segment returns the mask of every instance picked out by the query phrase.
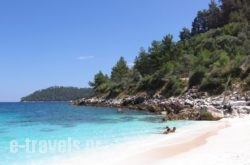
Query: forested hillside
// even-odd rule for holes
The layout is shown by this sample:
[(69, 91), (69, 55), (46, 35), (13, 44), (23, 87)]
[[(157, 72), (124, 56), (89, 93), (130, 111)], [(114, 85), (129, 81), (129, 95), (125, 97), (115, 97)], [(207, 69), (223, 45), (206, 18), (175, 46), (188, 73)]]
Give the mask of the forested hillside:
[(193, 21), (191, 30), (185, 27), (179, 33), (180, 41), (174, 41), (171, 34), (165, 35), (161, 41), (152, 41), (151, 45), (148, 49), (142, 48), (137, 57), (135, 57), (134, 65), (131, 69), (127, 65), (125, 60), (122, 56), (112, 70), (110, 77), (101, 71), (95, 75), (94, 80), (88, 84), (94, 89), (96, 95), (109, 98), (135, 94), (142, 92), (151, 96), (158, 94), (167, 97), (180, 95), (188, 89), (195, 87), (198, 91), (205, 92), (211, 95), (216, 95), (233, 88), (238, 84), (238, 89), (243, 91), (250, 89), (250, 27), (249, 23), (250, 17), (250, 1), (246, 0), (221, 0), (218, 2), (212, 0), (207, 9), (198, 11), (196, 16)]
[(54, 87), (49, 87), (49, 88), (36, 91), (33, 93), (25, 97), (21, 98), (21, 101), (67, 101), (76, 99), (84, 97), (88, 97), (92, 96), (94, 92), (93, 91), (91, 88), (84, 88), (66, 87), (60, 87), (56, 86)]

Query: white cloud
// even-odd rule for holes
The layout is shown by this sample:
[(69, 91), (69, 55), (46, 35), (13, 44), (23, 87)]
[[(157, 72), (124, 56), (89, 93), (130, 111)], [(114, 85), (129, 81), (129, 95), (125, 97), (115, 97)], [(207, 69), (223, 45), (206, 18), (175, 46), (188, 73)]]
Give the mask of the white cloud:
[(94, 56), (81, 56), (77, 57), (77, 60), (86, 60), (94, 58)]

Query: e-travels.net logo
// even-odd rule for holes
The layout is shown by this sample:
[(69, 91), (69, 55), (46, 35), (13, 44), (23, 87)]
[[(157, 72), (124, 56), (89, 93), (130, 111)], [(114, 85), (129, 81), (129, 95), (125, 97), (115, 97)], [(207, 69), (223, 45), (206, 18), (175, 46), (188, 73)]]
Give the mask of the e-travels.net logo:
[(49, 153), (70, 153), (76, 151), (86, 150), (95, 148), (99, 148), (101, 144), (101, 141), (97, 140), (88, 140), (85, 142), (85, 146), (80, 144), (82, 143), (78, 140), (73, 140), (71, 139), (73, 138), (69, 137), (65, 140), (35, 140), (27, 138), (24, 141), (24, 143), (20, 143), (16, 140), (14, 140), (10, 141), (10, 153), (16, 153), (20, 151), (18, 150), (25, 150), (26, 153), (40, 153), (44, 154)]

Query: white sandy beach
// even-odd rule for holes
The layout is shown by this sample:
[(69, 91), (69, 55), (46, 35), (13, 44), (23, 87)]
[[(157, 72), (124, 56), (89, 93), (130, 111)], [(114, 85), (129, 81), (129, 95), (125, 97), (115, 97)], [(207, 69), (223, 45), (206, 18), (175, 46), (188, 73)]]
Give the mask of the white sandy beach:
[(205, 144), (198, 147), (195, 147), (191, 150), (174, 156), (168, 159), (163, 160), (157, 164), (192, 164), (215, 165), (250, 165), (250, 117), (244, 117), (246, 118), (225, 119), (223, 120), (228, 121), (229, 127), (219, 130), (216, 135), (208, 137)]
[(177, 129), (176, 133), (165, 135), (159, 135), (143, 139), (139, 142), (133, 142), (114, 147), (97, 152), (82, 156), (81, 155), (69, 158), (65, 158), (65, 160), (57, 160), (57, 164), (70, 165), (91, 164), (123, 165), (127, 164), (132, 165), (139, 165), (137, 164), (150, 165), (181, 164), (192, 164), (215, 165), (219, 164), (222, 165), (250, 165), (250, 117), (245, 117), (243, 118), (225, 119), (215, 122), (202, 122), (199, 124), (186, 129)]

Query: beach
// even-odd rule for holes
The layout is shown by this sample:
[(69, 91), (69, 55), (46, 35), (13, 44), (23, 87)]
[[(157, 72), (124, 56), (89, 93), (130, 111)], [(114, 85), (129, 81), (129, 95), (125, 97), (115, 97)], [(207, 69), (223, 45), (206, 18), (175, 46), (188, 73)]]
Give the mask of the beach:
[(217, 131), (214, 135), (206, 138), (206, 143), (203, 145), (196, 147), (196, 146), (190, 151), (178, 154), (168, 159), (163, 160), (157, 164), (198, 164), (213, 165), (217, 164), (230, 165), (249, 165), (250, 163), (250, 120), (249, 116), (244, 118), (224, 119), (229, 126)]
[[(178, 141), (172, 144), (154, 148), (151, 150), (137, 155), (132, 159), (128, 159), (127, 163), (132, 164), (156, 164), (160, 165), (167, 164), (204, 164), (208, 165), (223, 164), (227, 165), (232, 164), (244, 165), (250, 164), (250, 120), (249, 116), (244, 118), (224, 119), (216, 123), (210, 123), (209, 126), (206, 126), (201, 129), (197, 128), (192, 131), (190, 131), (190, 135), (185, 136), (185, 138), (177, 137)], [(199, 133), (196, 131), (200, 131)]]
[(84, 156), (71, 157), (70, 159), (60, 160), (60, 164), (68, 165), (69, 164), (83, 164), (81, 163), (90, 164), (121, 164), (123, 165), (128, 164), (132, 165), (141, 164), (147, 165), (182, 164), (203, 164), (208, 165), (221, 164), (226, 165), (233, 164), (244, 165), (250, 164), (250, 117), (246, 117), (242, 118), (233, 118), (223, 119), (219, 121), (211, 122), (213, 121), (201, 122), (186, 129), (177, 130), (175, 133), (164, 135), (158, 135), (147, 140), (131, 144), (122, 145), (107, 149)]

